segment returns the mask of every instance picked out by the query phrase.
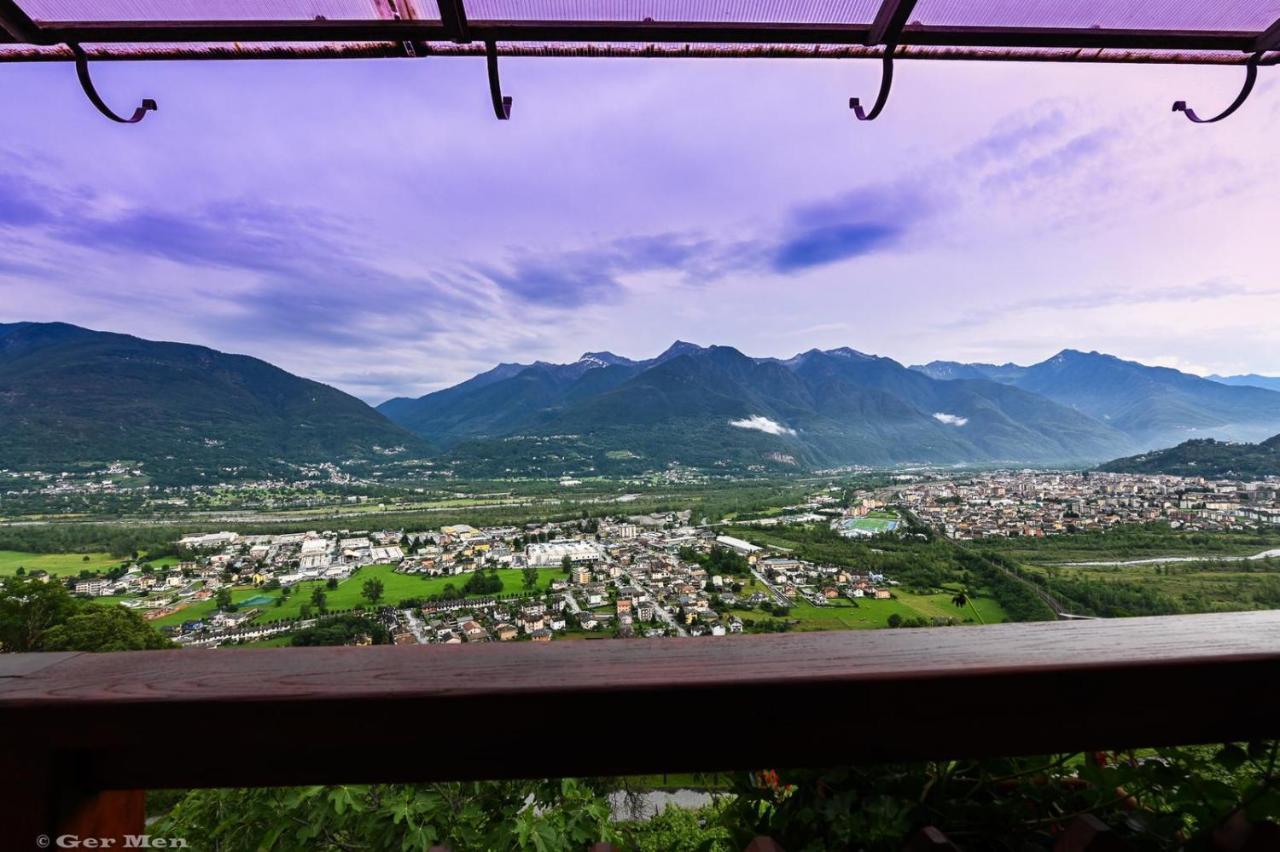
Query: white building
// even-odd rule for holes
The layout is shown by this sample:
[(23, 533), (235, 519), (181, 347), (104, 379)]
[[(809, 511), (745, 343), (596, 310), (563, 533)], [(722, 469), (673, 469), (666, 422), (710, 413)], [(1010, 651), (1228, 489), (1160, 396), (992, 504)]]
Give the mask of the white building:
[(603, 548), (597, 543), (593, 541), (558, 539), (545, 543), (533, 543), (526, 546), (525, 555), (527, 563), (532, 566), (547, 567), (560, 565), (566, 556), (571, 562), (578, 563), (602, 560), (604, 556)]
[(744, 540), (729, 536), (717, 536), (716, 543), (728, 548), (743, 555), (748, 555), (762, 549)]
[(239, 534), (232, 532), (221, 532), (217, 533), (201, 534), (187, 536), (179, 540), (179, 546), (195, 549), (209, 549), (227, 546), (236, 543), (239, 539)]

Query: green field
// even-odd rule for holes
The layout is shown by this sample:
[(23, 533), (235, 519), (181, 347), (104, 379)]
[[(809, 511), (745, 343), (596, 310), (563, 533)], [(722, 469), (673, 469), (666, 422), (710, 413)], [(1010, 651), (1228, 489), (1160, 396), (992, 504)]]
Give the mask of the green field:
[[(1261, 560), (1248, 562), (1213, 562), (1154, 565), (1076, 568), (1061, 566), (1025, 566), (1029, 572), (1046, 576), (1051, 584), (1051, 591), (1061, 597), (1068, 596), (1085, 603), (1082, 614), (1131, 615), (1188, 613), (1280, 608), (1280, 560)], [(1112, 606), (1121, 607), (1123, 613), (1100, 608), (1109, 599)]]
[[(83, 571), (99, 572), (117, 567), (129, 561), (104, 552), (78, 553), (40, 553), (0, 550), (0, 577), (14, 575), (19, 567), (23, 567), (29, 573), (34, 570), (42, 570), (57, 576), (79, 575)], [(176, 556), (165, 556), (150, 562), (155, 568), (168, 568), (180, 562)]]
[[(211, 597), (210, 599), (193, 603), (175, 612), (149, 622), (156, 627), (179, 626), (185, 621), (202, 619), (211, 616), (217, 611), (216, 602)], [(232, 599), (234, 603), (239, 604), (263, 593), (257, 588), (248, 587), (232, 589)], [(109, 599), (95, 599), (101, 601)]]
[(34, 570), (43, 570), (55, 575), (78, 575), (81, 571), (88, 570), (96, 572), (119, 566), (122, 560), (107, 553), (32, 553), (16, 551), (0, 551), (0, 576), (13, 576), (19, 567), (23, 567), (29, 573)]
[[(854, 602), (844, 598), (833, 599), (825, 606), (816, 606), (806, 601), (796, 602), (786, 620), (797, 622), (795, 629), (803, 631), (887, 628), (889, 616), (897, 613), (902, 619), (917, 618), (955, 618), (963, 622), (980, 623), (969, 606), (960, 610), (951, 601), (952, 593), (918, 594), (896, 590), (894, 598), (885, 600), (864, 599)], [(991, 598), (980, 596), (973, 601), (984, 624), (1003, 622), (1006, 616), (998, 602)], [(733, 613), (744, 620), (750, 619), (759, 620), (774, 617), (758, 611), (734, 610)]]
[(236, 644), (234, 643), (221, 646), (227, 648), (252, 648), (285, 647), (292, 645), (293, 633), (286, 633), (265, 639), (246, 642)]
[(878, 510), (875, 510), (860, 518), (847, 520), (842, 523), (845, 528), (867, 533), (876, 534), (890, 531), (896, 528), (902, 521), (895, 513)]
[(1103, 532), (1078, 533), (1039, 538), (984, 539), (973, 543), (975, 549), (995, 551), (1022, 563), (1048, 564), (1084, 561), (1126, 560), (1191, 556), (1212, 559), (1219, 556), (1249, 556), (1280, 545), (1280, 530), (1268, 530), (1264, 532), (1204, 532), (1176, 531), (1159, 524), (1126, 526)]
[[(346, 609), (369, 604), (362, 594), (363, 585), (369, 578), (380, 578), (384, 584), (384, 604), (394, 604), (408, 598), (423, 598), (442, 593), (447, 584), (461, 589), (469, 575), (427, 578), (417, 575), (396, 574), (390, 565), (363, 567), (349, 579), (340, 583), (337, 589), (325, 591), (327, 596), (326, 607), (331, 610)], [(260, 620), (300, 617), (302, 605), (310, 602), (312, 589), (326, 585), (320, 581), (299, 584), (281, 607), (266, 606)], [(518, 569), (504, 569), (497, 572), (503, 583), (502, 595), (524, 591), (523, 572)], [(540, 569), (537, 589), (545, 590), (553, 579), (564, 576), (562, 570), (556, 569)]]

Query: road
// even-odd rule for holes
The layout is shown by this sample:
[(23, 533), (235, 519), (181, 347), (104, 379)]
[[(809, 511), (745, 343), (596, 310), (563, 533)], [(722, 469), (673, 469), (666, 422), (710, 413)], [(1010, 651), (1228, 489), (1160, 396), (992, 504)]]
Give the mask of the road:
[(777, 591), (756, 569), (752, 568), (751, 573), (775, 599), (776, 603), (788, 607), (792, 606), (793, 602), (784, 595)]
[(1135, 560), (1117, 561), (1091, 561), (1062, 563), (1062, 567), (1117, 567), (1195, 562), (1226, 562), (1257, 561), (1274, 558), (1280, 558), (1280, 549), (1271, 549), (1249, 556), (1224, 556), (1204, 555), (1148, 558)]
[(424, 623), (412, 609), (406, 609), (401, 611), (412, 633), (419, 644), (429, 644)]
[[(687, 637), (688, 633), (674, 616), (654, 598), (650, 595), (656, 613), (660, 619), (675, 631), (678, 636)], [(627, 578), (627, 584), (639, 589), (645, 588), (629, 573), (625, 573), (621, 576)], [(623, 584), (619, 577), (616, 584), (621, 588)]]

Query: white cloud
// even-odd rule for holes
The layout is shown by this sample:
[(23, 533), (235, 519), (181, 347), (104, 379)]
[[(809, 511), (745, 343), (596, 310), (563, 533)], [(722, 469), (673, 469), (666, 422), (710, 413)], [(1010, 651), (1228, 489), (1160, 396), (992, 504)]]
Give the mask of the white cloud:
[(952, 414), (939, 412), (933, 414), (934, 419), (942, 423), (959, 427), (965, 426), (968, 422), (968, 418)]
[(748, 418), (728, 421), (730, 425), (739, 428), (756, 430), (775, 435), (796, 435), (795, 430), (784, 426), (769, 418), (759, 415), (754, 415)]

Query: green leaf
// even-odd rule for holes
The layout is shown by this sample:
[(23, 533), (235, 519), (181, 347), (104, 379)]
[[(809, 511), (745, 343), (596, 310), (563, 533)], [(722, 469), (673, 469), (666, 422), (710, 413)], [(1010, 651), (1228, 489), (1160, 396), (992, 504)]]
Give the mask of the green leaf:
[(1250, 801), (1246, 809), (1246, 814), (1249, 820), (1254, 821), (1266, 819), (1276, 820), (1280, 818), (1280, 790), (1275, 787), (1270, 787)]
[(1214, 757), (1214, 762), (1226, 769), (1233, 771), (1239, 768), (1248, 758), (1247, 752), (1239, 746), (1234, 744), (1227, 744), (1220, 749)]

